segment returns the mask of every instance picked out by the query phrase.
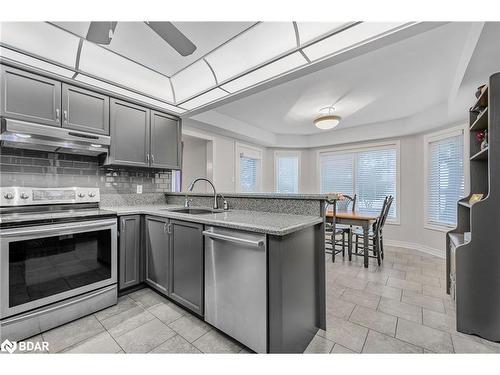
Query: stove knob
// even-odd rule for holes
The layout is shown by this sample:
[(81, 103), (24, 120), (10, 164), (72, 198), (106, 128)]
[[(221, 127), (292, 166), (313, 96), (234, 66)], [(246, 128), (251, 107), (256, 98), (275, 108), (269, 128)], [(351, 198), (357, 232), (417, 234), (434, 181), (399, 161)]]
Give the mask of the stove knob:
[(14, 198), (14, 195), (13, 194), (9, 192), (9, 193), (4, 194), (4, 198), (10, 200)]
[(86, 194), (81, 192), (79, 193), (78, 194), (79, 199), (80, 198), (84, 198)]
[(88, 195), (91, 199), (92, 198), (96, 196), (97, 195), (93, 192), (89, 192)]
[(29, 197), (29, 195), (23, 192), (22, 194), (21, 192), (20, 198), (24, 200), (28, 199)]

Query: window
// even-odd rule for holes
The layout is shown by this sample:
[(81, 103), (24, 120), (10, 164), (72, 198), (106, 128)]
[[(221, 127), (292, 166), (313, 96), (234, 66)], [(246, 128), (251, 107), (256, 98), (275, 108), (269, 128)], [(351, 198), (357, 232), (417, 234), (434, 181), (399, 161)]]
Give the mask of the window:
[(381, 147), (320, 153), (320, 189), (321, 193), (332, 192), (338, 192), (348, 195), (357, 195), (356, 207), (360, 211), (367, 214), (379, 215), (383, 204), (384, 198), (391, 194), (394, 198), (389, 214), (389, 219), (395, 220), (398, 216), (398, 149), (398, 144), (392, 144)]
[(427, 224), (447, 227), (452, 227), (456, 224), (457, 212), (457, 201), (461, 198), (465, 196), (464, 169), (464, 159), (463, 130), (462, 129), (432, 137), (427, 138), (427, 181), (426, 185), (427, 193), (426, 206)]
[(238, 178), (238, 188), (240, 192), (256, 192), (260, 191), (261, 171), (261, 151), (250, 147), (237, 144), (236, 148), (238, 159), (237, 161), (239, 169)]
[(295, 152), (275, 152), (275, 191), (281, 193), (298, 193), (299, 187), (299, 154)]

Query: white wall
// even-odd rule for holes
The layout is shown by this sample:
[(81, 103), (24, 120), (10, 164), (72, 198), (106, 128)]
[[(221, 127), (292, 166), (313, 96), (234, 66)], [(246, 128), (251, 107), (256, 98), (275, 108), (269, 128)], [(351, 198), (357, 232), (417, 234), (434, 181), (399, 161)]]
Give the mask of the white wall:
[[(183, 151), (182, 160), (183, 164), (182, 183), (182, 191), (185, 191), (192, 180), (197, 177), (207, 177), (207, 140), (202, 139), (189, 136), (183, 135), (182, 139), (183, 145)], [(206, 182), (200, 182), (195, 185), (194, 192), (206, 192)]]

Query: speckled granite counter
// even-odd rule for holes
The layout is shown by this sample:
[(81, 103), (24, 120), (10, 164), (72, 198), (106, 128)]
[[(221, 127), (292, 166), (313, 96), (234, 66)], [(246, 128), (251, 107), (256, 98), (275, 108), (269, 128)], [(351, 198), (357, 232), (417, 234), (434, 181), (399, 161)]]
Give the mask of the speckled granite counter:
[(233, 210), (225, 212), (209, 214), (188, 214), (169, 211), (168, 209), (179, 207), (178, 205), (132, 205), (130, 206), (109, 206), (105, 208), (108, 210), (116, 211), (119, 216), (125, 215), (142, 214), (166, 217), (170, 218), (235, 229), (245, 230), (262, 233), (281, 236), (321, 223), (324, 219), (319, 216), (295, 215), (255, 211)]

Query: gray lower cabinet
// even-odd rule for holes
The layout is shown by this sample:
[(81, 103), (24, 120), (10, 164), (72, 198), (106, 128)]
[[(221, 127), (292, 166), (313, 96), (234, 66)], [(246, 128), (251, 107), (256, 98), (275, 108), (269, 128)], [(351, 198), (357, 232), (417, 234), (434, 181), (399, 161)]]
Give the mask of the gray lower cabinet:
[(66, 84), (62, 84), (62, 127), (70, 129), (101, 134), (109, 135), (109, 97), (89, 90)]
[(119, 227), (120, 236), (119, 241), (119, 288), (120, 290), (137, 285), (141, 282), (141, 254), (142, 250), (141, 231), (141, 215), (120, 216)]
[(203, 225), (194, 223), (175, 220), (171, 220), (170, 225), (170, 263), (169, 267), (170, 271), (170, 297), (177, 302), (199, 315), (203, 315), (204, 311), (204, 258)]
[(145, 216), (145, 237), (146, 241), (145, 248), (146, 254), (145, 261), (146, 265), (145, 278), (146, 283), (158, 291), (166, 295), (169, 294), (169, 236), (169, 219), (165, 218), (150, 216)]
[(181, 136), (180, 121), (160, 112), (155, 111), (151, 111), (151, 145), (150, 149), (151, 155), (151, 166), (157, 168), (180, 169), (181, 151)]
[(111, 142), (110, 152), (106, 164), (149, 167), (150, 142), (150, 110), (144, 107), (139, 106), (123, 101), (115, 99), (111, 99), (110, 108), (110, 120)]
[(1, 67), (1, 94), (0, 115), (2, 116), (29, 122), (36, 122), (42, 124), (61, 127), (61, 83), (55, 80), (3, 65)]

